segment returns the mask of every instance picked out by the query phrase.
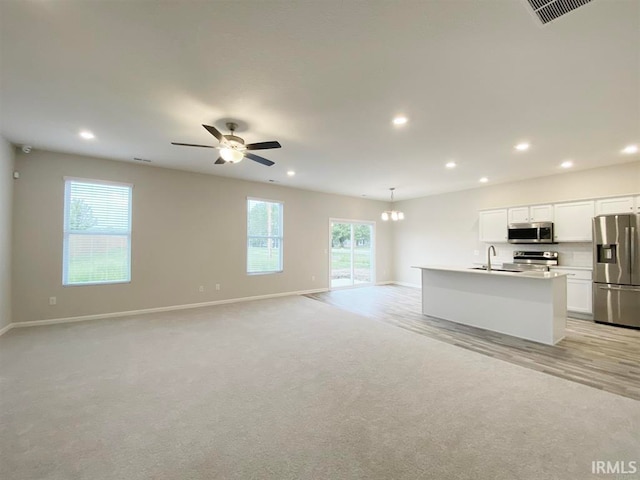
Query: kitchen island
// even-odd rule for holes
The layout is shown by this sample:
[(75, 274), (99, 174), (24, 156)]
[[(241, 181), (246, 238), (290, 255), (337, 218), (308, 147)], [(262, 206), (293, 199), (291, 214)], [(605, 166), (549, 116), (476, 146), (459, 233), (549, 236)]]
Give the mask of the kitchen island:
[(565, 337), (566, 315), (566, 274), (550, 272), (514, 272), (490, 271), (459, 267), (431, 266), (414, 266), (422, 270), (422, 314), (534, 341), (550, 345), (555, 344)]

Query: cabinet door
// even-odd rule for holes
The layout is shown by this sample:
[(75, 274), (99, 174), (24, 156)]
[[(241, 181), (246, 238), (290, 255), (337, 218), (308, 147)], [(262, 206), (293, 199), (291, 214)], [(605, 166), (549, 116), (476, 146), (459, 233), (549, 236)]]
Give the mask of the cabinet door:
[(592, 282), (587, 280), (572, 279), (568, 276), (567, 283), (567, 310), (575, 312), (591, 314), (592, 312)]
[(596, 201), (596, 215), (627, 213), (632, 213), (634, 210), (634, 197), (619, 197), (613, 198), (601, 199)]
[(507, 241), (507, 220), (508, 218), (506, 209), (501, 209), (497, 210), (479, 211), (479, 237), (480, 241), (489, 243), (494, 242), (498, 243)]
[(513, 208), (508, 208), (508, 223), (525, 223), (530, 221), (529, 211), (529, 207), (517, 207)]
[(558, 242), (592, 242), (592, 221), (595, 211), (595, 206), (593, 201), (584, 201), (582, 202), (575, 202), (558, 204), (554, 205), (554, 240)]
[(530, 207), (530, 221), (535, 222), (544, 222), (546, 221), (551, 222), (554, 220), (553, 207), (552, 205), (537, 205)]
[(635, 206), (636, 210), (635, 211), (640, 214), (640, 196), (636, 196), (635, 199)]

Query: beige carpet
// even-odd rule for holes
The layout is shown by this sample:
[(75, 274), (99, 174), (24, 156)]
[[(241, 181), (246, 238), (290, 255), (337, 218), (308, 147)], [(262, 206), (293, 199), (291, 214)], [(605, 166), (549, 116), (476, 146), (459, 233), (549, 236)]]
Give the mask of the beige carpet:
[(640, 402), (509, 364), (388, 325), (375, 322), (304, 297), (289, 297), (276, 299), (109, 320), (11, 330), (0, 339), (0, 476), (3, 480), (46, 479), (460, 479), (565, 479), (610, 478), (614, 476), (591, 475), (592, 461), (640, 461)]

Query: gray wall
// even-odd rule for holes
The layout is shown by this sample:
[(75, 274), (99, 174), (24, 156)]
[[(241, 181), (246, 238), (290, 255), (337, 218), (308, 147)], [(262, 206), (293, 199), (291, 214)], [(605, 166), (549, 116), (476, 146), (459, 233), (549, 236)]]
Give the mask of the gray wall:
[[(427, 264), (464, 266), (476, 262), (485, 262), (487, 245), (478, 242), (478, 211), (484, 209), (559, 202), (588, 198), (640, 193), (640, 161), (607, 167), (580, 171), (433, 196), (399, 202), (397, 207), (405, 212), (406, 219), (394, 228), (394, 280), (415, 285), (420, 283), (419, 271), (410, 267), (413, 265)], [(554, 250), (559, 250), (562, 264), (581, 264), (577, 260), (590, 252), (590, 244), (561, 244), (552, 246)], [(505, 244), (497, 244), (499, 260), (511, 260), (514, 247)]]
[[(15, 184), (14, 209), (14, 230), (13, 322), (18, 322), (117, 312), (323, 288), (328, 287), (329, 265), (329, 217), (348, 219), (377, 221), (376, 282), (392, 280), (391, 225), (379, 221), (380, 212), (388, 207), (389, 203), (306, 191), (269, 184), (250, 182), (115, 161), (34, 150), (29, 156), (18, 152), (15, 166), (22, 176)], [(65, 176), (133, 183), (132, 280), (130, 284), (62, 287), (63, 191)], [(246, 276), (246, 196), (284, 201), (285, 218), (284, 274)], [(57, 296), (57, 306), (48, 306), (50, 296)], [(214, 291), (216, 282), (222, 285), (221, 291)], [(206, 287), (203, 293), (198, 292), (199, 285)]]
[(0, 137), (0, 330), (12, 322), (11, 283), (12, 254), (11, 250), (12, 238), (12, 207), (13, 193), (14, 149), (4, 138)]

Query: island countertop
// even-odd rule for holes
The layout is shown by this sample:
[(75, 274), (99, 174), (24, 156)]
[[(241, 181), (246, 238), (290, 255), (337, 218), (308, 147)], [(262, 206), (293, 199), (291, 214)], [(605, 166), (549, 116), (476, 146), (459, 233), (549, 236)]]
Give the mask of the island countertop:
[(432, 265), (415, 265), (421, 270), (422, 282), (422, 313), (429, 316), (551, 345), (560, 341), (565, 336), (567, 273), (526, 271), (522, 272), (511, 272), (476, 270), (471, 267)]
[(474, 274), (496, 276), (505, 276), (517, 278), (522, 278), (546, 280), (568, 276), (567, 273), (556, 272), (552, 271), (548, 272), (530, 271), (513, 272), (509, 271), (498, 271), (494, 270), (488, 271), (486, 270), (476, 269), (469, 267), (443, 266), (439, 265), (417, 265), (411, 267), (426, 270), (432, 270)]

